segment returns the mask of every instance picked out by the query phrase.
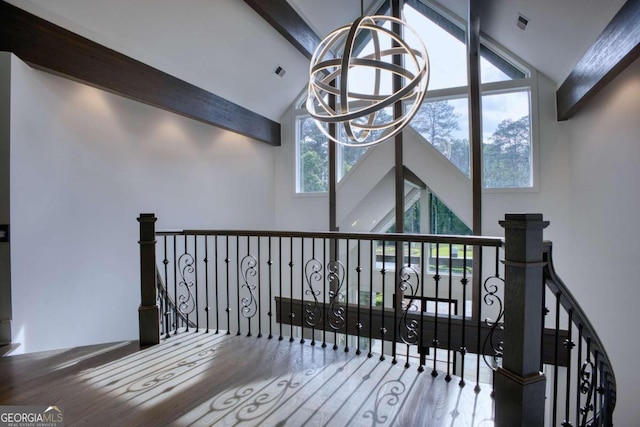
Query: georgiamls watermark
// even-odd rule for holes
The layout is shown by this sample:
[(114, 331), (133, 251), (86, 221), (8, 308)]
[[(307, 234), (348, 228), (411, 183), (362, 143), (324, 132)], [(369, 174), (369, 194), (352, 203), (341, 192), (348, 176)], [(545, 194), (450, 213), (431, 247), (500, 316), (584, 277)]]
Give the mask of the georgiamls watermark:
[(61, 407), (55, 406), (0, 406), (0, 427), (64, 427), (64, 416)]

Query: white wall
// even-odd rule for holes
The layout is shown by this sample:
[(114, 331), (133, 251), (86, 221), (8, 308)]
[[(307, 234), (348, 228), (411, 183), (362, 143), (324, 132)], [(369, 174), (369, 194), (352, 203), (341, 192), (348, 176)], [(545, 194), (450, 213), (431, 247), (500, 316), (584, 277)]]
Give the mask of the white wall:
[(640, 289), (638, 285), (637, 250), (640, 239), (640, 228), (637, 222), (640, 209), (640, 67), (640, 59), (636, 61), (612, 82), (575, 117), (562, 124), (562, 137), (570, 146), (569, 198), (571, 247), (559, 272), (568, 284), (593, 323), (611, 358), (618, 382), (618, 401), (614, 419), (614, 425), (631, 426), (640, 424), (640, 408), (637, 403), (640, 392), (640, 370), (638, 366), (640, 347), (637, 330)]
[(13, 323), (13, 340), (22, 344), (19, 351), (25, 352), (137, 338), (137, 310), (139, 303), (139, 260), (137, 215), (142, 212), (154, 212), (159, 217), (157, 228), (272, 228), (274, 224), (274, 160), (277, 149), (232, 133), (30, 68), (13, 56), (11, 93), (11, 183)]

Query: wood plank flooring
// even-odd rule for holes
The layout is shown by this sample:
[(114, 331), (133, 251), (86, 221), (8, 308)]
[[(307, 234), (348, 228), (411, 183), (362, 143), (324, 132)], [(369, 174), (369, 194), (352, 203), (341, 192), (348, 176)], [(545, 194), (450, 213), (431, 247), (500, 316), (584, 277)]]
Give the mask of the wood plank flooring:
[(442, 374), (434, 378), (426, 371), (420, 374), (414, 366), (406, 369), (401, 365), (349, 352), (283, 340), (198, 332), (180, 334), (155, 347), (140, 349), (136, 341), (0, 358), (0, 405), (56, 405), (62, 408), (66, 425), (117, 426), (365, 426), (493, 426), (493, 403), (488, 385), (476, 394), (471, 384), (460, 388), (457, 377), (447, 383)]

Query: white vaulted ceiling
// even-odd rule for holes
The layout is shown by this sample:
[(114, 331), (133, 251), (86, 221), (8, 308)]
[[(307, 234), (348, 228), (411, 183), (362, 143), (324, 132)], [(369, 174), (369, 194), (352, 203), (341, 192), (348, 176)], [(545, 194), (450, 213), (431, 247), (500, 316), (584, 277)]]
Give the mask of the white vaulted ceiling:
[[(13, 0), (8, 0), (13, 4), (81, 35), (157, 68), (278, 122), (307, 82), (308, 60), (242, 0)], [(481, 31), (548, 76), (559, 86), (623, 4), (625, 0), (483, 0)], [(348, 23), (360, 14), (360, 0), (288, 0), (291, 5), (321, 37), (332, 29)], [(440, 0), (441, 5), (462, 18), (466, 15), (467, 0)], [(531, 21), (526, 31), (516, 28), (516, 22), (519, 12)], [(365, 8), (377, 8), (384, 0), (365, 0)], [(283, 78), (277, 77), (273, 72), (280, 65), (287, 70)]]
[[(204, 89), (271, 119), (277, 121), (306, 82), (309, 61), (295, 49), (262, 18), (242, 0), (108, 0), (11, 0), (13, 4), (65, 28)], [(287, 71), (284, 79), (275, 75), (273, 70), (282, 65)]]

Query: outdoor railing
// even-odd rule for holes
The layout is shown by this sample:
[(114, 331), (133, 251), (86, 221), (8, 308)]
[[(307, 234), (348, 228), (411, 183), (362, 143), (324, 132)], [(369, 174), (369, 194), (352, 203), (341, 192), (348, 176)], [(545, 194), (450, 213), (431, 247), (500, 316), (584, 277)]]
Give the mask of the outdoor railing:
[[(584, 396), (589, 368), (600, 369), (600, 381), (613, 374), (589, 325), (583, 322), (563, 330), (558, 322), (545, 329), (544, 321), (542, 228), (547, 225), (537, 215), (507, 216), (505, 239), (487, 237), (365, 233), (202, 230), (154, 231), (155, 215), (142, 213), (140, 220), (142, 303), (140, 310), (140, 344), (153, 344), (177, 334), (196, 331), (242, 335), (294, 341), (338, 349), (416, 367), (449, 381), (455, 378), (461, 387), (471, 383), (476, 391), (486, 387), (496, 393), (496, 425), (511, 425), (517, 419), (538, 419), (554, 425), (564, 403), (556, 388), (566, 376), (567, 395), (584, 414), (579, 425), (605, 425), (605, 414), (610, 418), (611, 402)], [(575, 358), (569, 350), (575, 327), (579, 328), (578, 360), (588, 354), (575, 387), (569, 387)], [(553, 365), (552, 391), (549, 405), (545, 403), (545, 377), (539, 371)], [(560, 282), (548, 265), (545, 270), (546, 283), (556, 294), (565, 295), (552, 284)], [(538, 355), (532, 359), (518, 348), (536, 349)], [(570, 320), (583, 319), (570, 304)], [(505, 287), (505, 280), (523, 288)], [(513, 402), (514, 396), (519, 396), (527, 402)], [(522, 308), (527, 304), (539, 307), (535, 310)], [(597, 418), (603, 424), (588, 424)], [(532, 229), (540, 235), (531, 239)], [(612, 396), (610, 389), (601, 395)], [(595, 402), (591, 409), (586, 401)]]

